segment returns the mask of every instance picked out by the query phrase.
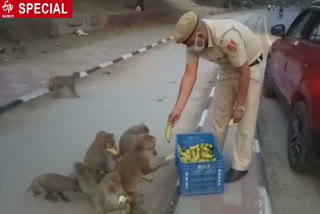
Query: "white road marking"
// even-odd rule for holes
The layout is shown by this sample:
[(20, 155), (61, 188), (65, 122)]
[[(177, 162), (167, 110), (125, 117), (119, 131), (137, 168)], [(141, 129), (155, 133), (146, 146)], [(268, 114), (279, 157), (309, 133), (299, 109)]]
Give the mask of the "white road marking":
[(261, 149), (260, 151), (260, 144), (258, 139), (254, 139), (253, 150), (255, 153), (260, 153)]
[(38, 97), (43, 95), (44, 94), (49, 92), (50, 91), (46, 88), (41, 88), (27, 95), (20, 97), (19, 99), (23, 101), (24, 102), (26, 102), (30, 100)]
[(161, 43), (166, 43), (168, 41), (165, 39), (160, 40), (163, 42)]
[(272, 45), (272, 41), (269, 35), (268, 30), (267, 23), (267, 19), (265, 15), (264, 20), (265, 29), (265, 33), (267, 40), (267, 41), (270, 47)]
[(259, 196), (260, 198), (258, 204), (259, 202), (259, 214), (272, 214), (272, 210), (269, 197), (267, 192), (265, 188), (263, 187), (259, 187), (258, 192), (259, 190)]
[(113, 61), (107, 61), (109, 62), (102, 63), (98, 66), (101, 68), (103, 68), (113, 64)]
[(133, 56), (132, 53), (128, 53), (124, 55), (123, 54), (122, 58), (125, 59), (131, 58)]
[(212, 89), (210, 93), (209, 98), (212, 98), (214, 95), (215, 91), (215, 87), (216, 86), (212, 87)]
[[(80, 74), (80, 78), (82, 78), (88, 75), (87, 72), (81, 71), (83, 72), (78, 73)], [(101, 65), (100, 67), (102, 68)]]
[(208, 109), (205, 109), (202, 113), (198, 126), (199, 127), (203, 127), (206, 117), (208, 113)]
[(156, 43), (151, 44), (152, 47), (155, 47), (159, 44)]
[(146, 51), (147, 49), (145, 47), (138, 50), (140, 53), (141, 53)]

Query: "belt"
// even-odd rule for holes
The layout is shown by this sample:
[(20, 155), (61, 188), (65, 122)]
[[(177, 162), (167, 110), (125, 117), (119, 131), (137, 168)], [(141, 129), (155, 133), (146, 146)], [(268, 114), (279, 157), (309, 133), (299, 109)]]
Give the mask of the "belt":
[(249, 65), (249, 67), (252, 67), (258, 64), (263, 61), (263, 54), (261, 54), (254, 62)]

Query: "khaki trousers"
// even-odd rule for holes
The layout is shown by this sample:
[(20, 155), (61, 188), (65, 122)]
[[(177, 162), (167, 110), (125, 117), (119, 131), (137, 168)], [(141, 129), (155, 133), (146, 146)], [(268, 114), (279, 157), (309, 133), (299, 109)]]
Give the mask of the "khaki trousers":
[[(236, 134), (236, 141), (233, 147), (233, 157), (232, 168), (236, 170), (243, 171), (248, 169), (251, 159), (257, 116), (264, 73), (264, 63), (262, 62), (258, 65), (251, 67), (251, 72), (260, 72), (251, 75), (246, 104), (246, 110), (243, 117), (239, 123)], [(238, 83), (239, 75), (222, 75), (227, 72), (223, 72), (219, 76), (216, 86), (213, 108), (213, 126), (215, 135), (219, 145), (223, 148), (225, 141), (228, 128), (228, 123), (232, 116), (234, 105), (235, 105), (238, 87)], [(221, 69), (227, 69), (226, 67)]]

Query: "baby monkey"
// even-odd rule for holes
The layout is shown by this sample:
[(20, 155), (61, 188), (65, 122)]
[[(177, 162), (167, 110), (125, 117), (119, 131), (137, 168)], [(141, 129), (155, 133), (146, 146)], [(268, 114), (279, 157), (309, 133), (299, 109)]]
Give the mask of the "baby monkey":
[(121, 179), (118, 172), (110, 172), (103, 178), (99, 184), (96, 182), (94, 173), (82, 163), (76, 163), (74, 166), (75, 174), (78, 181), (81, 189), (84, 193), (88, 195), (91, 202), (98, 214), (130, 214), (130, 207), (129, 203), (131, 199), (124, 190), (121, 183)]
[(41, 195), (39, 194), (44, 194), (45, 199), (54, 202), (58, 202), (59, 198), (65, 202), (70, 202), (71, 200), (64, 195), (63, 192), (72, 191), (76, 192), (80, 192), (81, 191), (77, 181), (68, 177), (62, 175), (50, 173), (49, 174), (45, 174), (38, 177), (34, 179), (27, 191), (32, 191), (34, 196)]
[(80, 78), (80, 73), (76, 72), (72, 73), (74, 74), (68, 75), (61, 75), (53, 77), (49, 79), (49, 82), (47, 87), (50, 92), (53, 92), (54, 98), (60, 98), (61, 95), (59, 90), (64, 87), (67, 87), (73, 95), (75, 97), (80, 97), (77, 93), (75, 87), (75, 82), (77, 81), (75, 80)]

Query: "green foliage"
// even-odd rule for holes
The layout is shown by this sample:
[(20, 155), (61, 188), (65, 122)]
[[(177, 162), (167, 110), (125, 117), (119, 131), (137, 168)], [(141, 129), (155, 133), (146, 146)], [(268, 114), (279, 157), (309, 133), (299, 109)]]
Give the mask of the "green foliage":
[(8, 40), (10, 39), (11, 29), (10, 20), (8, 19), (0, 19), (0, 39), (4, 40)]

